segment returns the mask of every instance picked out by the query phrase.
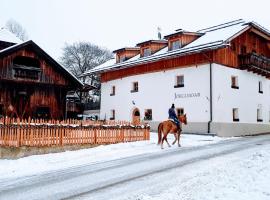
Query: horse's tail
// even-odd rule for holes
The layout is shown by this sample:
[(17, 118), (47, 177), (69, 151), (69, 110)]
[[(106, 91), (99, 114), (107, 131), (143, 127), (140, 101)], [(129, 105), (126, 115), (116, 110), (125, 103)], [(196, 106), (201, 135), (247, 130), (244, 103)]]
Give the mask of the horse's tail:
[(160, 123), (158, 126), (158, 144), (162, 143), (161, 142), (162, 137), (162, 133), (163, 123)]

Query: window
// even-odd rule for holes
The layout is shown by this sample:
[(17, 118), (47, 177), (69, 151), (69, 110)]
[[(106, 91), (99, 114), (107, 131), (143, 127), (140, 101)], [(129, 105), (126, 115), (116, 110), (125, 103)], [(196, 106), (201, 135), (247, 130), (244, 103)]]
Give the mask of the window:
[(36, 118), (45, 119), (49, 119), (51, 117), (50, 112), (50, 108), (48, 107), (37, 107), (36, 110), (35, 116)]
[(262, 106), (263, 105), (259, 104), (257, 110), (257, 122), (262, 122), (263, 121), (262, 114)]
[(138, 92), (138, 82), (133, 82), (132, 84), (132, 88), (131, 92), (133, 93), (134, 92)]
[(151, 49), (150, 48), (146, 48), (144, 49), (143, 50), (143, 57), (150, 56), (151, 54)]
[(263, 88), (262, 81), (259, 81), (259, 93), (263, 93)]
[(184, 114), (184, 108), (177, 108), (176, 110), (177, 114), (176, 112), (177, 116), (185, 115)]
[(4, 109), (2, 108), (4, 108), (3, 104), (0, 104), (0, 117), (3, 117), (4, 113)]
[(239, 89), (238, 81), (238, 77), (236, 76), (232, 76), (231, 79), (231, 88), (238, 89)]
[(115, 86), (113, 86), (112, 85), (111, 90), (110, 96), (114, 96), (115, 94)]
[(175, 40), (177, 41), (173, 41), (171, 44), (171, 50), (173, 50), (180, 49), (181, 48), (181, 44), (179, 40)]
[(239, 121), (239, 117), (238, 108), (233, 108), (233, 121)]
[(13, 77), (16, 78), (26, 79), (37, 80), (39, 79), (39, 75), (41, 71), (40, 66), (40, 61), (37, 59), (30, 57), (22, 56), (18, 56), (13, 59)]
[(110, 120), (115, 120), (115, 110), (113, 108), (111, 111), (111, 115)]
[(126, 56), (124, 55), (120, 56), (119, 57), (119, 61), (120, 63), (125, 61), (126, 60)]
[(152, 120), (152, 109), (146, 109), (145, 111), (145, 115), (144, 120)]
[(178, 75), (180, 76), (176, 76), (175, 80), (175, 84), (174, 88), (183, 87), (184, 87), (184, 75)]

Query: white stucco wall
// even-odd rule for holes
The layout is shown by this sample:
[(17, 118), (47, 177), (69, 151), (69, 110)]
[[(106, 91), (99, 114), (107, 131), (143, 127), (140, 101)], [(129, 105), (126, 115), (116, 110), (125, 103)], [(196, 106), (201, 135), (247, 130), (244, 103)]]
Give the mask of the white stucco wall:
[[(141, 118), (144, 118), (144, 109), (152, 109), (153, 121), (161, 121), (168, 118), (168, 109), (173, 102), (176, 108), (179, 107), (184, 108), (185, 113), (187, 113), (189, 122), (205, 122), (209, 121), (209, 64), (204, 65), (188, 67), (152, 73), (133, 76), (107, 82), (102, 84), (101, 89), (101, 113), (100, 115), (101, 119), (105, 117), (110, 119), (110, 110), (115, 109), (115, 120), (131, 120), (132, 116), (132, 112), (135, 107), (139, 108), (141, 114)], [(184, 87), (174, 88), (175, 82), (175, 77), (178, 75), (184, 75)], [(139, 83), (139, 92), (131, 93), (132, 82), (136, 81)], [(112, 85), (116, 86), (116, 92), (115, 96), (110, 96)], [(184, 97), (185, 94), (192, 94), (194, 93), (199, 94), (199, 97)], [(180, 95), (181, 98), (175, 99), (175, 94)], [(132, 102), (136, 102), (134, 106)]]
[[(258, 123), (269, 124), (270, 98), (270, 81), (264, 77), (245, 70), (240, 70), (223, 66), (217, 64), (213, 64), (212, 73), (213, 71), (213, 122), (220, 122), (243, 123)], [(231, 88), (231, 76), (238, 76), (238, 81), (239, 89), (235, 89)], [(239, 122), (233, 122), (232, 111), (233, 108), (239, 108)], [(257, 109), (259, 104), (263, 105), (262, 106), (262, 112), (263, 122), (257, 122)], [(263, 94), (259, 93), (259, 81), (262, 81), (263, 89)]]

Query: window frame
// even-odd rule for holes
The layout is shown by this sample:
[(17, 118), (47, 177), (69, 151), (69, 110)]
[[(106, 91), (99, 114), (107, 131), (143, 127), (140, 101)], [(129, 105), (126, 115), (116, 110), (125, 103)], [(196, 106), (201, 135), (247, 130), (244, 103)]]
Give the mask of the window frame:
[[(153, 120), (153, 114), (152, 109), (145, 109), (144, 114), (144, 120), (151, 121)], [(147, 113), (149, 113), (149, 117), (146, 116)]]
[[(232, 75), (231, 78), (231, 88), (234, 89), (239, 89), (239, 87), (238, 76)], [(232, 80), (235, 79), (235, 81)]]
[(263, 114), (262, 105), (259, 104), (257, 108), (257, 122), (263, 122)]
[(145, 47), (147, 48), (143, 48), (142, 51), (142, 57), (146, 57), (151, 55), (152, 53), (151, 48), (149, 47)]
[(114, 84), (111, 88), (111, 91), (110, 96), (115, 96), (116, 92), (115, 94), (116, 88)]
[(133, 83), (132, 81), (132, 86), (131, 93), (134, 93), (139, 91), (139, 86), (138, 81), (134, 81)]
[[(184, 75), (179, 75), (175, 76), (175, 83), (174, 88), (184, 87)], [(182, 77), (182, 79), (177, 79), (181, 77)]]
[(259, 93), (263, 94), (263, 85), (262, 81), (259, 81), (258, 84), (259, 90), (258, 91)]
[(233, 108), (232, 110), (233, 118), (234, 123), (235, 122), (239, 122), (240, 121), (239, 116), (239, 109), (237, 108)]
[(111, 109), (110, 114), (110, 120), (115, 120), (115, 109)]
[[(176, 108), (176, 112), (177, 116), (185, 115), (184, 114), (184, 108), (182, 107), (180, 108)], [(182, 110), (182, 114), (180, 114), (181, 112)]]

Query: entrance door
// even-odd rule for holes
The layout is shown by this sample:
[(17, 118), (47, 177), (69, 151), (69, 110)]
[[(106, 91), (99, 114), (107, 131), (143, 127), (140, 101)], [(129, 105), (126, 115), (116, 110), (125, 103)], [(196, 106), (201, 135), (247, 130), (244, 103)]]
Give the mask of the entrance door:
[(136, 108), (133, 110), (132, 117), (132, 123), (135, 125), (139, 125), (140, 123), (140, 112), (138, 108)]

